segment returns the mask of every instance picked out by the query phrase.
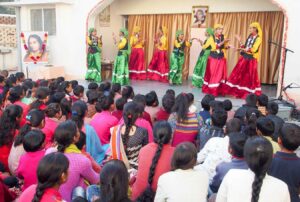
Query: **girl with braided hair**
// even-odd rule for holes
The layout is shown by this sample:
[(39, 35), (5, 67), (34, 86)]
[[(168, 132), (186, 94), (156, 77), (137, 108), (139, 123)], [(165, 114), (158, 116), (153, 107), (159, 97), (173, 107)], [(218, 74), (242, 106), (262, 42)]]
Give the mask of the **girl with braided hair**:
[(227, 201), (234, 202), (240, 202), (242, 198), (244, 202), (249, 202), (270, 202), (268, 201), (277, 202), (290, 202), (290, 197), (288, 187), (284, 182), (267, 174), (272, 162), (273, 153), (273, 149), (271, 144), (268, 140), (263, 137), (259, 136), (251, 137), (246, 141), (244, 149), (244, 156), (250, 170), (233, 169), (228, 172), (224, 178), (220, 187), (217, 195), (216, 202), (223, 202)]
[(175, 148), (169, 144), (172, 136), (172, 130), (170, 124), (166, 121), (157, 122), (154, 126), (154, 142), (147, 145), (141, 149), (138, 160), (139, 164), (135, 183), (133, 184), (132, 193), (132, 200), (135, 201), (138, 197), (138, 201), (142, 201), (144, 202), (149, 201), (153, 201), (154, 197), (157, 187), (158, 178), (163, 174), (171, 170), (171, 164), (170, 164)]
[(58, 190), (61, 184), (65, 183), (67, 181), (68, 175), (69, 161), (65, 155), (59, 152), (55, 152), (57, 153), (52, 153), (45, 156), (43, 158), (39, 163), (37, 171), (38, 185), (32, 185), (25, 190), (20, 197), (18, 201), (21, 202), (25, 202), (29, 201), (36, 202), (58, 202), (62, 201), (62, 197)]

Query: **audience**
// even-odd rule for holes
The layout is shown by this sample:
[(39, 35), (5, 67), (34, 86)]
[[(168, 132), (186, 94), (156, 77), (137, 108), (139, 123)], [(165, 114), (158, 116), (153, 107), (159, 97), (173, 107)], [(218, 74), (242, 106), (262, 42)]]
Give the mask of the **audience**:
[(116, 110), (112, 112), (112, 115), (118, 119), (119, 122), (122, 119), (124, 106), (127, 102), (128, 101), (121, 97), (117, 99), (115, 103), (116, 103)]
[(265, 116), (267, 115), (267, 107), (269, 100), (268, 101), (268, 96), (264, 94), (260, 94), (262, 95), (258, 96), (257, 101), (257, 105), (258, 109), (264, 117)]
[(199, 114), (202, 118), (204, 123), (206, 123), (209, 118), (210, 120), (210, 105), (209, 105), (211, 101), (215, 100), (215, 97), (213, 95), (209, 94), (205, 95), (201, 101), (202, 111), (199, 112)]
[(156, 117), (156, 114), (159, 110), (159, 103), (157, 95), (155, 91), (153, 91), (149, 92), (149, 93), (145, 95), (146, 103), (145, 112), (146, 112), (150, 115), (151, 119), (151, 123), (153, 123)]
[(172, 111), (172, 109), (175, 103), (175, 97), (173, 95), (169, 94), (165, 94), (162, 99), (162, 106), (156, 114), (155, 117), (155, 121), (161, 121), (165, 120), (166, 121), (168, 120), (170, 115)]
[(272, 120), (274, 124), (275, 128), (273, 136), (273, 140), (276, 142), (279, 136), (279, 132), (282, 127), (284, 123), (283, 119), (277, 116), (278, 110), (279, 108), (277, 103), (275, 102), (269, 102), (267, 106), (267, 115), (266, 117)]

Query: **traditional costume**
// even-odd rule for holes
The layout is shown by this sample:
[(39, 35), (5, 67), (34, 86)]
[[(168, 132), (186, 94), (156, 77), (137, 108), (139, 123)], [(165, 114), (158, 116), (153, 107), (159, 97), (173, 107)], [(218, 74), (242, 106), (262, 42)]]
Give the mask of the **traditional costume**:
[(201, 88), (203, 84), (205, 71), (206, 69), (207, 61), (211, 51), (211, 48), (215, 46), (214, 37), (214, 32), (212, 28), (207, 28), (206, 31), (208, 33), (208, 37), (207, 38), (202, 46), (202, 49), (199, 55), (192, 77), (192, 85), (196, 87)]
[(168, 57), (168, 46), (167, 33), (167, 29), (164, 25), (162, 28), (163, 35), (158, 39), (157, 43), (157, 47), (154, 53), (151, 61), (148, 68), (148, 77), (150, 80), (154, 80), (168, 83), (169, 66)]
[(92, 34), (95, 30), (94, 28), (90, 28), (89, 31), (89, 35), (87, 38), (88, 49), (88, 53), (87, 58), (88, 68), (85, 79), (97, 82), (101, 82), (101, 51), (102, 43), (101, 38), (92, 35)]
[(176, 33), (176, 38), (174, 42), (174, 47), (173, 51), (171, 55), (170, 61), (170, 65), (169, 80), (170, 84), (181, 85), (182, 83), (182, 70), (184, 62), (185, 57), (184, 55), (184, 51), (186, 47), (190, 47), (192, 43), (192, 41), (179, 40), (179, 36), (184, 34), (182, 30), (178, 30)]
[(258, 74), (258, 67), (257, 63), (259, 58), (260, 52), (260, 46), (262, 42), (262, 31), (259, 22), (254, 22), (249, 26), (257, 29), (257, 34), (250, 34), (247, 39), (245, 44), (240, 43), (240, 48), (245, 49), (240, 53), (241, 55), (236, 65), (228, 79), (226, 83), (226, 93), (234, 96), (238, 98), (245, 98), (249, 93), (253, 93), (257, 95), (261, 95), (261, 87), (260, 80)]
[[(214, 38), (215, 43), (212, 48), (207, 63), (202, 90), (203, 93), (211, 94), (215, 96), (222, 95), (224, 95), (223, 89), (223, 85), (226, 81), (227, 75), (227, 68), (226, 59), (224, 53), (225, 46), (224, 42), (225, 38), (223, 34), (219, 35), (215, 33)], [(222, 28), (223, 26), (219, 24), (216, 24), (214, 28), (215, 30), (219, 28)]]
[(139, 26), (135, 26), (133, 30), (133, 34), (130, 39), (130, 45), (132, 49), (131, 52), (129, 61), (129, 65), (130, 79), (143, 80), (147, 79), (146, 78), (146, 72), (144, 59), (144, 44), (139, 34), (140, 32), (140, 28)]
[(112, 83), (118, 83), (122, 85), (128, 85), (129, 83), (129, 77), (128, 62), (130, 51), (130, 46), (127, 39), (128, 35), (128, 31), (124, 28), (123, 28), (119, 31), (123, 33), (123, 36), (121, 37), (119, 42), (117, 46), (118, 46), (118, 53), (114, 63), (114, 68), (112, 76)]

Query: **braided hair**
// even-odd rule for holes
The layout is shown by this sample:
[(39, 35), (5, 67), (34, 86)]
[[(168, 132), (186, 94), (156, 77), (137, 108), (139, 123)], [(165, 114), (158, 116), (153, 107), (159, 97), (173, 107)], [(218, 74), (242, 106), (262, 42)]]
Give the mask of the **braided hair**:
[(35, 194), (33, 198), (32, 202), (40, 202), (45, 191), (47, 189), (61, 184), (61, 178), (63, 174), (67, 175), (68, 170), (69, 166), (69, 162), (67, 158), (64, 154), (57, 152), (55, 153), (51, 153), (47, 155), (40, 161), (37, 169), (37, 173), (38, 183), (37, 185)]
[(252, 184), (252, 195), (251, 202), (258, 202), (259, 198), (259, 196), (263, 182), (263, 181), (270, 166), (272, 161), (273, 151), (272, 145), (271, 144), (268, 140), (263, 137), (259, 136), (254, 136), (256, 137), (250, 137), (247, 141), (245, 145), (244, 152), (244, 156), (247, 163), (250, 169), (254, 172), (255, 176), (254, 180)]
[(157, 149), (154, 156), (152, 160), (152, 165), (151, 163), (148, 179), (148, 186), (145, 191), (141, 194), (137, 200), (139, 202), (152, 202), (154, 199), (155, 194), (151, 187), (155, 173), (156, 167), (161, 155), (163, 148), (164, 145), (169, 143), (171, 139), (172, 131), (170, 124), (166, 121), (161, 121), (154, 124), (154, 141), (157, 145)]
[(130, 130), (131, 130), (134, 125), (136, 120), (137, 120), (138, 116), (137, 109), (137, 104), (134, 102), (128, 102), (130, 103), (126, 103), (124, 107), (123, 116), (125, 127), (125, 132), (123, 138), (122, 138), (126, 153), (127, 153), (127, 148), (129, 137)]

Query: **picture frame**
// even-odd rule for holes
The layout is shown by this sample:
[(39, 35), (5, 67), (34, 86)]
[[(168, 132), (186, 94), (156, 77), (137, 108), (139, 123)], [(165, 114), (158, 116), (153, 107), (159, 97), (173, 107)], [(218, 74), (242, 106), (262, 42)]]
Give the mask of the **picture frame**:
[(194, 28), (206, 28), (207, 26), (208, 21), (208, 17), (209, 7), (207, 6), (193, 6), (192, 9), (192, 23), (191, 27)]

